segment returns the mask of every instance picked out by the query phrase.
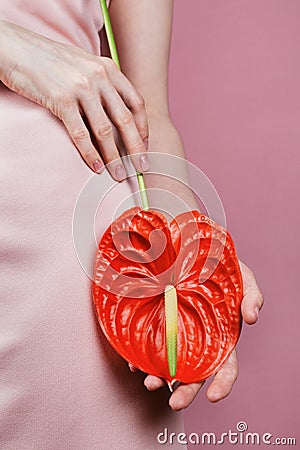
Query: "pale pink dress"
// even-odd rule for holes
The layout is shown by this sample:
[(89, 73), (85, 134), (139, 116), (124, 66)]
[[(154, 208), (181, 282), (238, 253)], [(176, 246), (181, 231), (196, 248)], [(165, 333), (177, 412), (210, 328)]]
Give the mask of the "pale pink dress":
[[(144, 374), (131, 374), (125, 361), (114, 352), (103, 336), (92, 307), (91, 283), (78, 261), (74, 248), (72, 234), (72, 219), (75, 202), (82, 187), (92, 173), (82, 161), (62, 123), (44, 108), (10, 91), (0, 83), (0, 329), (0, 448), (4, 450), (59, 450), (142, 449), (149, 450), (162, 448), (155, 438), (166, 426), (169, 432), (184, 432), (182, 412), (171, 412), (168, 403), (169, 392), (166, 387), (154, 393), (147, 391), (143, 384)], [(100, 55), (99, 31), (103, 24), (98, 0), (0, 0), (0, 17), (58, 41), (79, 46), (89, 52)], [(112, 203), (107, 202), (107, 214), (101, 214), (100, 227), (97, 231), (100, 236), (109, 223)], [(117, 196), (127, 195), (130, 190), (129, 183), (121, 183)], [(163, 448), (184, 449), (185, 444), (164, 444)]]

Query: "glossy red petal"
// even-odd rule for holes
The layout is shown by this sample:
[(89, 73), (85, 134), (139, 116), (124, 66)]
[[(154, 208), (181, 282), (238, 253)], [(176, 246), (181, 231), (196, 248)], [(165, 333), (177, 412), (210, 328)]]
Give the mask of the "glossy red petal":
[[(95, 265), (94, 290), (94, 300), (100, 325), (112, 346), (127, 360), (143, 371), (164, 378), (169, 381), (176, 379), (186, 383), (201, 381), (217, 371), (232, 351), (239, 337), (241, 326), (240, 304), (243, 295), (241, 274), (232, 239), (226, 231), (206, 216), (197, 211), (189, 211), (178, 216), (169, 224), (163, 215), (154, 211), (145, 211), (138, 208), (132, 208), (120, 216), (106, 231), (101, 239)], [(172, 379), (168, 373), (167, 352), (165, 338), (164, 290), (167, 284), (174, 284), (177, 290), (178, 312), (178, 353), (176, 377)]]

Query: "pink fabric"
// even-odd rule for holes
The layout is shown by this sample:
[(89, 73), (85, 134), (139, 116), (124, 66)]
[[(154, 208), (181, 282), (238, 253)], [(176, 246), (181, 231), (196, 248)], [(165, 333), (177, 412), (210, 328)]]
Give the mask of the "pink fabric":
[[(178, 433), (183, 430), (182, 414), (171, 411), (168, 405), (168, 389), (162, 389), (155, 393), (148, 392), (143, 385), (143, 374), (131, 374), (126, 363), (111, 348), (103, 336), (94, 314), (91, 295), (91, 283), (78, 262), (72, 240), (72, 217), (76, 199), (82, 187), (92, 174), (82, 161), (62, 123), (45, 109), (10, 91), (0, 83), (0, 256), (1, 260), (0, 275), (0, 370), (0, 448), (7, 450), (60, 450), (139, 449), (144, 448), (148, 450), (160, 448), (155, 436), (165, 428)], [(48, 2), (34, 1), (0, 0), (0, 16), (53, 39), (79, 46), (98, 55), (100, 46), (98, 33), (103, 24), (98, 0), (59, 0)], [(114, 204), (107, 201), (97, 233), (101, 234), (109, 223)], [(126, 182), (119, 185), (116, 202), (130, 193), (130, 186)], [(174, 444), (170, 448), (186, 448), (182, 444)]]

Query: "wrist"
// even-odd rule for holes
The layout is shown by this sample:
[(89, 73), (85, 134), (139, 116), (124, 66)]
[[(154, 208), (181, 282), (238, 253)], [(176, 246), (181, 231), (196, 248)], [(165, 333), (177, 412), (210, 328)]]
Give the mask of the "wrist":
[[(172, 208), (178, 208), (177, 213), (181, 212), (185, 209), (195, 209), (199, 210), (199, 205), (191, 189), (186, 158), (183, 143), (179, 133), (172, 121), (169, 115), (157, 113), (148, 116), (149, 133), (150, 171), (144, 174), (147, 188), (151, 188), (160, 189), (157, 192), (149, 190), (148, 194), (150, 203), (153, 204), (169, 205), (171, 196), (169, 198), (167, 192), (172, 194), (183, 202), (177, 205), (173, 204)], [(151, 167), (154, 169), (151, 174)]]
[(183, 142), (179, 132), (172, 120), (169, 114), (157, 112), (149, 114), (147, 113), (148, 124), (149, 130), (149, 141), (150, 145), (149, 150), (152, 151), (161, 151), (164, 153), (169, 153), (179, 157), (186, 158)]
[(173, 125), (170, 115), (169, 109), (167, 107), (163, 107), (163, 108), (159, 105), (149, 105), (147, 101), (148, 100), (145, 101), (146, 111), (147, 117), (149, 122), (154, 121), (164, 121), (162, 122), (166, 123), (170, 122)]

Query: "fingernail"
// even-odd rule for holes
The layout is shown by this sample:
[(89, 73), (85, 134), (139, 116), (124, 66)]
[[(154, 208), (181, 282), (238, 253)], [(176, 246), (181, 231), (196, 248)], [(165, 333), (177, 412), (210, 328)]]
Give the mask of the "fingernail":
[(94, 169), (97, 173), (101, 173), (102, 172), (104, 168), (104, 163), (103, 165), (102, 161), (98, 160), (97, 159), (93, 165)]
[(145, 147), (148, 151), (148, 147), (149, 141), (148, 143), (148, 138), (147, 138), (143, 141), (144, 143)]
[(124, 167), (122, 165), (118, 165), (116, 168), (115, 172), (116, 176), (116, 178), (120, 181), (121, 181), (126, 178), (126, 173)]
[(257, 305), (255, 308), (255, 312), (256, 318), (258, 318), (259, 312), (259, 308)]
[(141, 155), (143, 156), (140, 156), (139, 162), (140, 160), (140, 166), (143, 172), (146, 171), (148, 171), (150, 168), (149, 160), (147, 155), (145, 154)]

